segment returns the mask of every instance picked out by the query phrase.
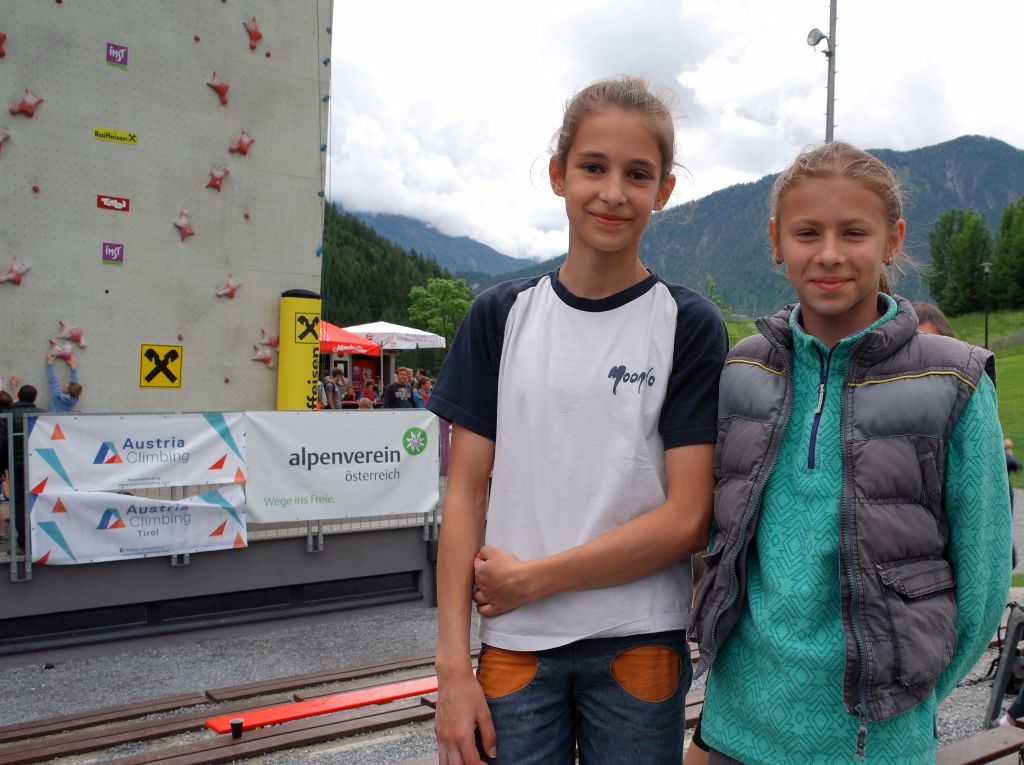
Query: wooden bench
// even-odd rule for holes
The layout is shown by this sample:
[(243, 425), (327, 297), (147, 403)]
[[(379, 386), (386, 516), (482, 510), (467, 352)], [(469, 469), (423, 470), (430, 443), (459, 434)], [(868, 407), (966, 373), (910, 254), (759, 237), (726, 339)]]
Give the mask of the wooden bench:
[(1012, 727), (996, 727), (962, 740), (938, 748), (936, 765), (981, 765), (985, 763), (1011, 763), (1018, 765), (1021, 760), (1020, 754), (1024, 749), (1024, 729)]

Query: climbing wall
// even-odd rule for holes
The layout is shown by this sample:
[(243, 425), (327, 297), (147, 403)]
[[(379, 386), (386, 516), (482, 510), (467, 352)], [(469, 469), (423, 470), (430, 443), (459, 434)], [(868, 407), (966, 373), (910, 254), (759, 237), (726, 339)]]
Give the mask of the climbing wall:
[(0, 377), (16, 375), (40, 388), (42, 406), (49, 407), (44, 358), (51, 348), (76, 356), (84, 389), (81, 410), (90, 412), (274, 409), (277, 373), (274, 343), (280, 293), (296, 288), (319, 292), (331, 15), (331, 0), (37, 0), (0, 4)]

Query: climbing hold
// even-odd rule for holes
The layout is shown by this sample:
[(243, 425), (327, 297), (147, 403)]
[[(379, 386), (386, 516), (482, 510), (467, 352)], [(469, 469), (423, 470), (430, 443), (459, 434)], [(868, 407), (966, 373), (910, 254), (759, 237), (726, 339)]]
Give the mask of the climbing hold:
[(330, 100), (330, 96), (331, 95), (327, 94), (323, 96), (322, 96), (321, 100), (325, 103), (329, 101)]
[(83, 339), (83, 330), (81, 326), (67, 324), (63, 321), (59, 319), (59, 324), (60, 328), (58, 334), (58, 338), (64, 340), (70, 340), (76, 344), (81, 348), (85, 348), (86, 345)]
[(7, 140), (9, 140), (12, 134), (10, 127), (6, 127), (0, 130), (0, 154), (2, 154), (2, 149)]
[(228, 97), (229, 85), (223, 81), (214, 70), (211, 80), (205, 83), (218, 94), (221, 103), (225, 106), (228, 102)]
[(259, 41), (264, 37), (258, 26), (256, 18), (253, 17), (249, 20), (242, 23), (247, 32), (249, 37), (249, 46), (251, 50), (255, 50)]
[(32, 190), (35, 193), (39, 193), (40, 189), (41, 188), (37, 185), (33, 185)]
[(250, 147), (254, 140), (246, 131), (242, 130), (239, 139), (233, 144), (228, 149), (230, 153), (239, 153), (243, 155), (247, 155)]
[(31, 118), (35, 117), (35, 112), (38, 105), (42, 103), (44, 99), (34, 96), (27, 87), (24, 92), (24, 97), (19, 103), (9, 109), (9, 112), (13, 115), (21, 114)]
[(250, 359), (262, 363), (264, 363), (269, 368), (273, 368), (273, 356), (271, 352), (266, 349), (254, 344), (253, 347), (254, 352)]
[(325, 196), (325, 191), (323, 190), (319, 190), (317, 193), (318, 197), (322, 197), (321, 198)]
[(330, 57), (325, 57), (322, 61), (323, 66), (327, 66), (329, 65), (331, 60)]
[(187, 210), (182, 209), (179, 216), (175, 220), (173, 225), (179, 230), (181, 241), (184, 241), (186, 238), (195, 234)]
[(27, 264), (19, 259), (18, 257), (14, 257), (11, 265), (5, 273), (0, 274), (0, 283), (4, 282), (8, 282), (16, 285), (20, 285), (25, 274), (31, 269), (31, 265)]
[(243, 215), (243, 216), (245, 220), (249, 220), (250, 218), (250, 214), (249, 212), (245, 212)]
[(265, 57), (269, 59), (270, 57), (271, 59), (271, 52), (269, 51), (265, 53)]
[(180, 333), (178, 334), (177, 335), (177, 340), (180, 342), (184, 340), (184, 335)]
[(259, 342), (260, 345), (268, 346), (276, 350), (279, 350), (279, 336), (276, 334), (268, 332), (261, 328), (260, 332), (261, 338)]
[(69, 362), (73, 360), (73, 350), (70, 344), (65, 343), (61, 343), (53, 339), (49, 340), (51, 348), (50, 353), (56, 358), (62, 359)]
[(229, 168), (226, 164), (222, 164), (219, 168), (215, 167), (211, 167), (210, 172), (210, 178), (205, 188), (212, 188), (219, 192), (221, 191), (224, 178), (229, 174)]
[(0, 33), (0, 58), (6, 57), (6, 52), (4, 49), (4, 44), (8, 36), (4, 33)]
[(316, 257), (321, 257), (323, 252), (323, 246), (319, 245), (316, 250), (315, 253)]
[(201, 41), (201, 37), (198, 35), (194, 35), (194, 41), (198, 43), (199, 42)]
[(327, 145), (326, 143), (322, 143), (321, 145), (320, 143), (320, 151), (322, 152), (327, 150)]
[(242, 283), (230, 274), (229, 274), (226, 283), (215, 291), (216, 296), (224, 296), (230, 298), (234, 298), (237, 291)]

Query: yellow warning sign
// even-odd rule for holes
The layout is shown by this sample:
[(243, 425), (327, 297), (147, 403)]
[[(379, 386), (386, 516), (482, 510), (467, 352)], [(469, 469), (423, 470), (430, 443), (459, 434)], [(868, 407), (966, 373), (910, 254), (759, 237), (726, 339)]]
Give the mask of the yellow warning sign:
[(183, 355), (183, 346), (177, 345), (158, 345), (142, 344), (140, 354), (140, 378), (139, 385), (143, 388), (181, 388)]
[(320, 317), (318, 314), (306, 313), (296, 313), (294, 326), (295, 330), (295, 342), (303, 344), (319, 344)]

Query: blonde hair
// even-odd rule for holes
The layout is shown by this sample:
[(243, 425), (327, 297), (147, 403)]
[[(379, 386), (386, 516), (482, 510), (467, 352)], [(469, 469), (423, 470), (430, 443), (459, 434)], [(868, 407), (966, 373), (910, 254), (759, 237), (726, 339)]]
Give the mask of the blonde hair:
[[(858, 181), (879, 197), (882, 202), (890, 234), (894, 231), (903, 215), (904, 205), (899, 183), (890, 168), (871, 154), (846, 143), (836, 141), (814, 148), (805, 149), (788, 168), (779, 175), (774, 184), (771, 199), (771, 215), (778, 223), (782, 198), (800, 182), (809, 178), (847, 178)], [(879, 286), (881, 292), (890, 293), (889, 277), (883, 269)], [(774, 246), (778, 249), (780, 245), (777, 225)]]
[(564, 166), (573, 141), (584, 118), (593, 113), (615, 108), (637, 113), (645, 118), (661, 153), (660, 181), (671, 175), (674, 160), (675, 127), (672, 114), (667, 104), (668, 97), (663, 98), (653, 92), (646, 80), (639, 76), (624, 75), (597, 81), (580, 91), (566, 102), (562, 125), (553, 138), (551, 154)]

